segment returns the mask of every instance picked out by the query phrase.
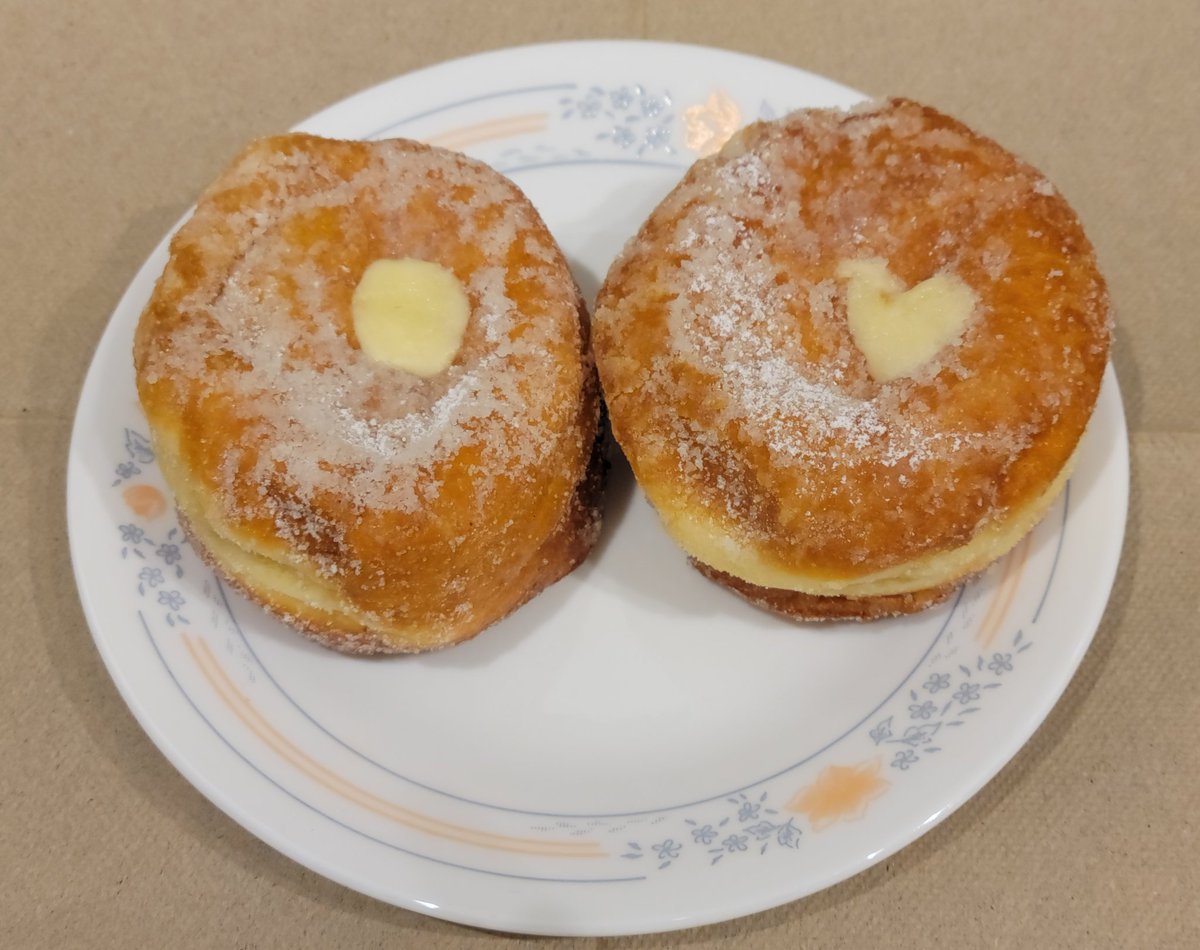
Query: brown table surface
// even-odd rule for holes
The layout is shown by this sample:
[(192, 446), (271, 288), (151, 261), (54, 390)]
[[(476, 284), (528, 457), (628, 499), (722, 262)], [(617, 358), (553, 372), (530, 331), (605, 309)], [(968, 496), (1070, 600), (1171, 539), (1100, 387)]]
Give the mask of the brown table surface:
[(541, 0), (250, 4), (235, 2), (41, 4), (0, 2), (0, 71), (1, 311), (0, 424), (4, 478), (0, 664), (0, 943), (6, 947), (476, 947), (559, 944), (482, 932), (415, 915), (354, 893), (292, 862), (245, 832), (193, 789), (155, 749), (120, 700), (93, 646), (72, 583), (64, 515), (65, 459), (75, 401), (94, 346), (123, 288), (164, 232), (247, 138), (276, 131), (362, 87), (446, 58), (507, 45), (585, 37), (644, 37), (729, 47), (795, 64), (876, 95), (905, 94), (937, 105), (997, 138), (1047, 173), (1079, 210), (1109, 278), (1119, 326), (1114, 358), (1131, 427), (1132, 495), (1123, 559), (1107, 614), (1075, 680), (1033, 740), (978, 796), (931, 833), (872, 870), (810, 898), (744, 919), (676, 934), (573, 943), (633, 947), (1200, 947), (1197, 780), (1200, 775), (1200, 427), (1200, 233), (1199, 4), (1194, 0), (1143, 3), (944, 0), (805, 2), (621, 0), (587, 4)]

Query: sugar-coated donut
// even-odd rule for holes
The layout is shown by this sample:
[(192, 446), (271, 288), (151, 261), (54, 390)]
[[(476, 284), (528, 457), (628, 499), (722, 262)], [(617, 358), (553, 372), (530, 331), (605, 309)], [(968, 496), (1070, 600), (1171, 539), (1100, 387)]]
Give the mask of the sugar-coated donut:
[(1111, 336), (1107, 291), (1076, 214), (1043, 176), (992, 141), (931, 108), (903, 99), (850, 110), (807, 110), (742, 129), (716, 156), (698, 161), (651, 215), (614, 263), (597, 299), (593, 344), (614, 434), (666, 528), (704, 574), (774, 612), (800, 619), (867, 618), (922, 610), (1013, 547), (1037, 522), (1061, 489), (1099, 393)]
[[(134, 350), (138, 389), (162, 468), (194, 547), (214, 568), (266, 608), (330, 647), (349, 652), (414, 652), (443, 647), (473, 636), (573, 569), (598, 537), (602, 465), (597, 446), (599, 400), (583, 302), (563, 256), (535, 209), (515, 185), (486, 166), (458, 154), (404, 140), (354, 143), (294, 133), (253, 143), (207, 191), (171, 243), (170, 258), (137, 327)], [(359, 345), (352, 313), (353, 296), (367, 267), (380, 260), (433, 262), (456, 279), (470, 304), (460, 347), (446, 369), (424, 377), (369, 357)]]

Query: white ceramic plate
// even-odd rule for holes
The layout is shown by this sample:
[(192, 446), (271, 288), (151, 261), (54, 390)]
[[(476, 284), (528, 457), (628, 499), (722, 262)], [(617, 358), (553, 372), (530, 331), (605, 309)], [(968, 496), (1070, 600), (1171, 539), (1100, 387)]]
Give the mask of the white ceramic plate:
[[(166, 238), (135, 277), (102, 338), (82, 393), (69, 457), (68, 516), (76, 578), (94, 638), (119, 689), (148, 734), (193, 784), (244, 827), (307, 867), (383, 901), (480, 927), (545, 934), (619, 934), (681, 928), (735, 917), (799, 898), (863, 870), (936, 824), (993, 776), (1029, 737), (1063, 691), (1099, 623), (1118, 560), (1127, 498), (1127, 442), (1117, 382), (1110, 372), (1068, 493), (1014, 553), (944, 606), (907, 619), (864, 625), (794, 627), (755, 610), (691, 572), (624, 471), (615, 472), (602, 544), (582, 568), (477, 640), (437, 655), (374, 661), (339, 656), (291, 633), (220, 584), (183, 542), (146, 437), (129, 363), (132, 328), (166, 258)], [(745, 121), (800, 106), (852, 104), (858, 93), (796, 69), (727, 52), (653, 43), (605, 42), (537, 46), (482, 55), (413, 73), (354, 96), (303, 123), (303, 129), (339, 137), (410, 136), (464, 149), (507, 173), (529, 194), (566, 250), (586, 293), (591, 295), (619, 247), (693, 159)]]

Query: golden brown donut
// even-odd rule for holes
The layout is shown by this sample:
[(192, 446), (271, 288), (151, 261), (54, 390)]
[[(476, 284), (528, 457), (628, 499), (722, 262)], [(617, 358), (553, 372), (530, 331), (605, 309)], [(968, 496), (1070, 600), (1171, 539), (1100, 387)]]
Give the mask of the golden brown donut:
[[(932, 109), (903, 99), (843, 111), (809, 110), (744, 128), (715, 156), (697, 162), (658, 206), (613, 265), (597, 299), (593, 343), (614, 434), (668, 531), (707, 575), (760, 605), (794, 618), (868, 618), (923, 609), (1007, 551), (1036, 523), (1065, 483), (1071, 459), (1098, 396), (1111, 338), (1107, 292), (1088, 241), (1072, 209), (1039, 173), (992, 141)], [(887, 269), (897, 288), (951, 287), (963, 301), (962, 319), (922, 362), (895, 378), (877, 368), (850, 322), (850, 276), (865, 266)]]
[[(443, 647), (471, 637), (577, 566), (597, 538), (602, 465), (597, 446), (599, 402), (585, 309), (562, 254), (533, 207), (516, 186), (484, 165), (455, 153), (403, 140), (353, 143), (295, 134), (257, 141), (209, 188), (171, 243), (169, 261), (139, 322), (133, 347), (138, 388), (160, 462), (193, 544), (208, 563), (264, 607), (328, 646), (351, 653), (413, 652)], [(462, 346), (448, 368), (426, 379), (367, 357), (360, 347), (351, 313), (352, 296), (365, 269), (380, 258), (433, 261), (455, 275), (470, 304)]]

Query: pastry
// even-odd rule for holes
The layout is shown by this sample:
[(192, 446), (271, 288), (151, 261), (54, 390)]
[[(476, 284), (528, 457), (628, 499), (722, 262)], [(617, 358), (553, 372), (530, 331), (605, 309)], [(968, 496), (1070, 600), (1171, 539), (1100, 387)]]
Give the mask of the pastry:
[(742, 129), (716, 155), (697, 162), (650, 216), (613, 265), (597, 299), (593, 344), (614, 435), (667, 530), (705, 575), (761, 606), (794, 619), (866, 619), (924, 609), (1012, 548), (1036, 523), (1059, 493), (1098, 396), (1110, 342), (1109, 298), (1091, 246), (1070, 206), (1043, 176), (994, 142), (931, 108), (900, 98), (843, 111), (807, 110)]
[(138, 391), (162, 469), (192, 543), (206, 561), (253, 600), (329, 647), (356, 653), (416, 652), (443, 647), (473, 636), (573, 569), (598, 537), (602, 465), (597, 446), (599, 403), (585, 309), (562, 253), (527, 198), (508, 179), (463, 155), (402, 140), (355, 143), (294, 134), (257, 141), (207, 190), (171, 243), (169, 260), (137, 327), (134, 349)]

